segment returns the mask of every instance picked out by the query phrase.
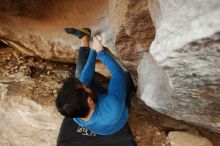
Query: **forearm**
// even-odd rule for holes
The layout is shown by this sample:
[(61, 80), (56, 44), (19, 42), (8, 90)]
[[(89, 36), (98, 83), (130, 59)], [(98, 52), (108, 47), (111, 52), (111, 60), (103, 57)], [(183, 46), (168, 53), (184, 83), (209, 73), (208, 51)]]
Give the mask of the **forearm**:
[(112, 77), (119, 74), (124, 74), (124, 71), (123, 70), (117, 63), (110, 55), (106, 54), (104, 50), (100, 51), (99, 50), (97, 57), (98, 55), (98, 58), (107, 68), (110, 72), (112, 76)]
[(90, 85), (93, 78), (94, 73), (95, 69), (96, 58), (97, 54), (95, 51), (96, 50), (91, 49), (90, 52), (88, 59), (85, 66), (84, 67), (81, 74), (80, 81), (86, 85), (88, 86)]
[(104, 50), (103, 50), (99, 52), (98, 53), (98, 57), (107, 68), (110, 72), (112, 76), (109, 85), (108, 92), (113, 94), (117, 94), (120, 97), (124, 97), (126, 93), (125, 76), (125, 74), (123, 70), (112, 57), (104, 52)]

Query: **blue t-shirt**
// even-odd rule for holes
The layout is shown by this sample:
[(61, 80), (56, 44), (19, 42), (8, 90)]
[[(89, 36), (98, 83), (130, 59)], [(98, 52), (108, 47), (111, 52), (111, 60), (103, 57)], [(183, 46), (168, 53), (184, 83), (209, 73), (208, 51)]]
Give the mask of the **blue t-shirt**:
[(96, 104), (94, 112), (90, 119), (87, 122), (83, 121), (79, 118), (74, 118), (74, 121), (79, 125), (85, 127), (94, 132), (97, 134), (104, 135), (108, 135), (113, 134), (119, 131), (126, 123), (128, 119), (128, 110), (125, 103), (126, 93), (126, 85), (125, 74), (123, 70), (110, 55), (106, 54), (103, 50), (98, 52), (98, 54), (94, 51), (96, 50), (91, 49), (90, 52), (87, 62), (81, 74), (80, 79), (81, 82), (89, 86), (92, 80), (94, 73), (96, 56), (98, 56), (98, 59), (102, 61), (102, 62), (107, 68), (110, 72), (112, 76), (110, 81), (108, 90), (107, 94), (101, 95), (99, 95), (98, 100)]

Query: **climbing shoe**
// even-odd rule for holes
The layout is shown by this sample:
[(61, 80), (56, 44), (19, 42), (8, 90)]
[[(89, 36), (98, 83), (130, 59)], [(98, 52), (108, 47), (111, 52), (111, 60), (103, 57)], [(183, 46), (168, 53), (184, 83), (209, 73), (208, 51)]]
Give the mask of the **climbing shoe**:
[(83, 37), (86, 35), (90, 37), (91, 33), (91, 29), (89, 28), (83, 28), (79, 29), (73, 28), (65, 28), (65, 32), (69, 34), (71, 34), (81, 39)]

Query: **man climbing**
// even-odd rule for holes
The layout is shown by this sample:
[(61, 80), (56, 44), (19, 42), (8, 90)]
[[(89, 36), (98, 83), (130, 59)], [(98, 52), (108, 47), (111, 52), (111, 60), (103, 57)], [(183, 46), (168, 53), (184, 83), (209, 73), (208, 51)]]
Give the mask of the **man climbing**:
[[(68, 146), (72, 145), (76, 146), (80, 145), (87, 146), (125, 146), (132, 146), (136, 145), (127, 122), (128, 118), (128, 110), (126, 104), (132, 91), (134, 88), (130, 74), (122, 69), (119, 64), (115, 60), (113, 54), (105, 51), (100, 41), (97, 37), (93, 37), (93, 43), (92, 48), (89, 48), (89, 43), (91, 32), (89, 28), (76, 29), (74, 28), (66, 28), (65, 30), (68, 34), (72, 34), (80, 39), (81, 45), (79, 49), (79, 55), (76, 66), (75, 77), (69, 77), (64, 83), (60, 91), (56, 100), (56, 107), (61, 114), (65, 116), (60, 131), (57, 143), (57, 145)], [(96, 58), (98, 58), (107, 68), (111, 74), (111, 78), (107, 92), (100, 84), (93, 81), (93, 77), (95, 68)]]

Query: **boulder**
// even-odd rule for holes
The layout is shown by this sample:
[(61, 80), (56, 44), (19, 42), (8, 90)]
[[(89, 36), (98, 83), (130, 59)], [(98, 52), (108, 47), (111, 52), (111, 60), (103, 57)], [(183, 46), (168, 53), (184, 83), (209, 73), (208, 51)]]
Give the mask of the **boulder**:
[(141, 98), (145, 103), (147, 105), (154, 108), (160, 108), (160, 106), (166, 103), (165, 99), (169, 98), (172, 94), (172, 88), (167, 75), (165, 71), (157, 64), (155, 60), (150, 53), (145, 53), (143, 56), (143, 57), (139, 64), (138, 69), (138, 89), (137, 96)]
[[(167, 1), (157, 0), (150, 0), (150, 6), (149, 6), (152, 18), (156, 28), (156, 36), (150, 47), (150, 52), (157, 62), (152, 64), (152, 59), (145, 56), (140, 63), (138, 69), (140, 79), (138, 84), (139, 86), (138, 94), (145, 103), (150, 107), (161, 113), (165, 114), (179, 120), (182, 120), (187, 122), (210, 130), (215, 132), (220, 133), (220, 79), (220, 32), (220, 19), (215, 19), (220, 16), (220, 1), (216, 0), (209, 1), (201, 0), (192, 1), (178, 0)], [(154, 66), (159, 65), (162, 69)], [(167, 80), (167, 78), (165, 74), (169, 75)]]
[(216, 19), (220, 16), (220, 4), (219, 0), (214, 0), (210, 1), (204, 0), (196, 0), (192, 1), (188, 0), (172, 0), (168, 2), (161, 0), (149, 0), (149, 8), (152, 19), (156, 28), (156, 34), (155, 38), (150, 47), (151, 52), (155, 58), (159, 61), (168, 56), (172, 51), (181, 47), (193, 41), (198, 40), (202, 38), (209, 37), (220, 30), (220, 19)]

